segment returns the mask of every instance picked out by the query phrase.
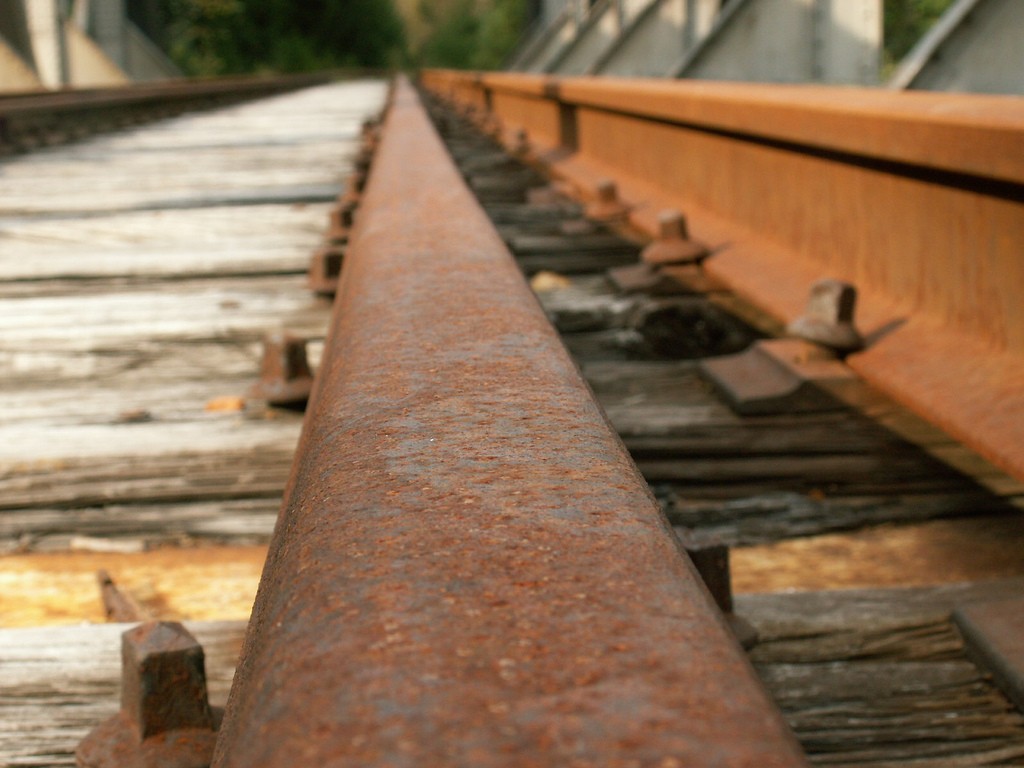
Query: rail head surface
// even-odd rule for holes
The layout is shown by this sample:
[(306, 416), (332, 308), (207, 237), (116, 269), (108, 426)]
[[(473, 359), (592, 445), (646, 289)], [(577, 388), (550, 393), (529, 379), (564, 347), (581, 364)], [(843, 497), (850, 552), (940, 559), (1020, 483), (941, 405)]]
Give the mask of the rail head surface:
[(675, 541), (645, 483), (606, 421), (500, 239), (454, 168), (410, 86), (402, 81), (389, 111), (344, 267), (325, 353), (218, 742), (214, 766), (354, 765), (595, 766), (657, 765), (772, 766), (804, 765), (801, 752)]
[(803, 146), (870, 159), (923, 166), (961, 174), (1024, 183), (1024, 99), (1017, 97), (916, 92), (898, 93), (877, 89), (854, 87), (598, 77), (566, 77), (513, 73), (468, 74), (460, 72), (433, 71), (423, 74), (428, 87), (447, 88), (468, 83), (489, 98), (501, 93), (554, 101), (576, 108), (587, 108), (778, 143)]
[(694, 236), (714, 247), (703, 268), (751, 303), (786, 324), (802, 314), (813, 282), (836, 277), (857, 286), (859, 327), (869, 342), (864, 350), (846, 359), (865, 379), (963, 441), (1004, 470), (1024, 479), (1024, 306), (1019, 297), (1024, 275), (1019, 243), (1024, 242), (1024, 98), (968, 94), (924, 94), (850, 88), (604, 78), (556, 78), (516, 74), (427, 71), (422, 82), (439, 96), (486, 110), (501, 121), (509, 146), (526, 135), (535, 161), (588, 197), (602, 178), (614, 178), (633, 225), (656, 235), (659, 212), (669, 208), (684, 211)]

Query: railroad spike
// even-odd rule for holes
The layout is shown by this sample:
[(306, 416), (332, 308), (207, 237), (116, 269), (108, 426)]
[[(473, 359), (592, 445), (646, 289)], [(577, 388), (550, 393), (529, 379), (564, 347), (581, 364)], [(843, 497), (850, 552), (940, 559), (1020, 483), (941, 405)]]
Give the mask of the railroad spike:
[(854, 317), (856, 298), (856, 288), (851, 284), (835, 279), (822, 279), (812, 286), (805, 314), (790, 323), (787, 330), (790, 335), (820, 344), (839, 353), (856, 351), (864, 346), (864, 339), (854, 326)]
[(315, 251), (311, 258), (310, 266), (307, 276), (307, 284), (314, 293), (324, 296), (334, 296), (343, 264), (345, 249), (343, 244), (330, 243)]
[(329, 223), (327, 235), (329, 239), (335, 240), (342, 237), (346, 237), (354, 224), (355, 212), (358, 206), (357, 202), (351, 199), (347, 199), (339, 202), (330, 209), (329, 216)]
[(272, 406), (292, 407), (305, 404), (311, 392), (313, 377), (307, 361), (306, 341), (283, 332), (274, 332), (264, 337), (260, 380), (250, 390), (250, 395), (255, 398), (265, 400)]
[(621, 220), (627, 216), (629, 208), (620, 200), (616, 182), (610, 179), (602, 179), (596, 186), (596, 199), (587, 207), (585, 212), (588, 217), (597, 221), (610, 222)]
[(527, 131), (519, 127), (513, 134), (510, 150), (511, 154), (518, 158), (524, 158), (528, 156), (531, 150), (531, 147)]
[(126, 631), (122, 636), (122, 695), (120, 712), (91, 731), (76, 748), (76, 764), (81, 768), (208, 768), (212, 757), (221, 715), (221, 711), (210, 707), (207, 694), (204, 651), (196, 639), (179, 622), (151, 622)]
[(680, 211), (670, 210), (661, 213), (658, 218), (659, 236), (641, 251), (641, 260), (645, 263), (653, 265), (671, 265), (696, 263), (709, 256), (710, 250), (704, 243), (690, 238), (686, 219)]

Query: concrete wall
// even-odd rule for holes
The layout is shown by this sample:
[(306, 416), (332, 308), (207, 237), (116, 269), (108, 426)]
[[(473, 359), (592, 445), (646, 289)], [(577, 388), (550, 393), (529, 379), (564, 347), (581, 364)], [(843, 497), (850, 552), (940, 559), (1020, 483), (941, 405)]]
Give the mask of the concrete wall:
[(842, 84), (878, 85), (882, 37), (882, 0), (733, 0), (721, 13), (713, 29), (700, 45), (680, 63), (675, 72), (676, 76), (703, 79), (772, 82), (820, 82)]
[(53, 89), (69, 86), (83, 87), (106, 86), (137, 80), (155, 80), (182, 76), (167, 57), (126, 19), (126, 0), (77, 0), (72, 7), (70, 0), (0, 0), (0, 90), (22, 89), (42, 86)]
[(102, 49), (114, 64), (123, 69), (126, 65), (127, 59), (126, 7), (125, 0), (87, 0), (87, 22), (83, 27)]
[(63, 27), (59, 11), (58, 0), (30, 0), (24, 4), (28, 31), (31, 40), (36, 73), (44, 85), (49, 88), (59, 88), (68, 81), (68, 66), (62, 31)]
[(8, 45), (4, 40), (0, 39), (0, 93), (42, 89), (43, 85), (33, 70), (15, 50), (12, 46)]
[(960, 0), (951, 6), (937, 24), (908, 55), (894, 74), (888, 85), (893, 88), (944, 91), (960, 91), (1024, 95), (1024, 0)]
[(710, 30), (718, 11), (718, 0), (652, 0), (632, 21), (623, 34), (591, 67), (590, 73), (634, 77), (658, 77), (667, 75), (673, 64), (681, 60)]
[(587, 72), (591, 64), (611, 45), (621, 32), (621, 11), (616, 2), (607, 2), (600, 5), (581, 28), (579, 32), (546, 67), (547, 71), (556, 71), (561, 74), (583, 74)]
[(92, 87), (108, 87), (127, 84), (129, 79), (122, 69), (115, 64), (98, 44), (81, 30), (74, 21), (69, 20), (65, 25), (66, 52), (68, 63), (68, 85), (81, 88)]
[(558, 6), (561, 13), (535, 40), (530, 54), (518, 60), (513, 69), (571, 75), (598, 74), (633, 76), (661, 76), (769, 82), (815, 82), (877, 85), (879, 77), (882, 37), (882, 0), (658, 0), (606, 0), (592, 6), (585, 0), (563, 0)]
[(182, 77), (182, 73), (154, 43), (140, 30), (130, 22), (125, 23), (125, 63), (124, 68), (133, 81), (139, 82), (165, 80)]

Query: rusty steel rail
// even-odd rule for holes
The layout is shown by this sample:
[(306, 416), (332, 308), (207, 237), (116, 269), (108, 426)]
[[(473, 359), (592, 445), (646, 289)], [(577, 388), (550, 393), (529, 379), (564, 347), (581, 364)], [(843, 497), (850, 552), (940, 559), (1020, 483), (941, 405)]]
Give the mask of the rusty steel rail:
[(788, 766), (804, 764), (801, 752), (682, 552), (639, 473), (614, 435), (504, 245), (458, 174), (411, 88), (402, 81), (393, 98), (347, 252), (326, 347), (217, 745), (214, 766), (377, 765), (567, 766), (572, 765)]
[(672, 208), (684, 210), (694, 236), (714, 246), (704, 268), (752, 303), (786, 323), (801, 315), (811, 283), (825, 276), (853, 282), (860, 294), (859, 324), (869, 343), (864, 351), (849, 356), (846, 362), (873, 384), (942, 427), (1012, 474), (1024, 479), (1024, 257), (1024, 100), (1014, 97), (886, 92), (861, 89), (578, 78), (430, 71), (422, 76), (426, 88), (491, 122), (508, 146), (529, 147), (531, 159), (587, 197), (606, 176), (615, 179), (633, 225), (654, 235), (659, 211)]
[(178, 80), (108, 88), (0, 94), (0, 154), (36, 146), (59, 143), (128, 123), (176, 114), (188, 110), (213, 107), (288, 91), (328, 82), (332, 76), (323, 74), (268, 77), (229, 77), (204, 80)]

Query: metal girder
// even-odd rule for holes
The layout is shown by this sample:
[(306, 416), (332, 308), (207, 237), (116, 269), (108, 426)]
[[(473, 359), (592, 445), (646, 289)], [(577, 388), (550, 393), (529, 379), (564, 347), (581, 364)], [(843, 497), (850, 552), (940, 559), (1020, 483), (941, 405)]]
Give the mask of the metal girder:
[(874, 85), (878, 82), (881, 56), (882, 26), (881, 0), (733, 0), (723, 5), (717, 0), (604, 0), (590, 7), (584, 15), (565, 12), (543, 33), (536, 36), (528, 51), (513, 64), (512, 69), (567, 75), (606, 74), (768, 82), (821, 82)]
[(881, 59), (882, 27), (882, 0), (734, 0), (723, 8), (711, 30), (677, 62), (667, 69), (672, 76), (696, 79), (759, 82), (813, 82), (874, 85), (878, 83)]

